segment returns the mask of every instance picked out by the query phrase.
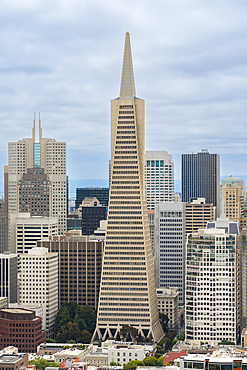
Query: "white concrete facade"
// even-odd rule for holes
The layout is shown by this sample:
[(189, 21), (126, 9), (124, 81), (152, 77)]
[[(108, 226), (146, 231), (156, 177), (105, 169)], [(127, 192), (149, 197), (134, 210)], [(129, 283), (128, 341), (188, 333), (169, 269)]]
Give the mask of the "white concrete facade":
[(157, 202), (165, 201), (167, 202), (174, 201), (174, 163), (171, 155), (169, 155), (167, 151), (146, 151), (145, 162), (145, 180), (147, 196), (147, 205), (148, 209), (154, 209)]
[(41, 217), (35, 216), (31, 217), (29, 213), (11, 213), (9, 217), (10, 221), (10, 251), (19, 255), (24, 253), (28, 253), (29, 250), (35, 247), (38, 240), (46, 239), (50, 236), (58, 234), (58, 218), (54, 217)]
[(186, 279), (185, 325), (185, 333), (187, 341), (206, 342), (210, 344), (219, 344), (224, 338), (237, 344), (239, 339), (240, 323), (239, 292), (238, 265), (237, 242), (237, 235), (227, 234), (224, 229), (200, 229), (197, 233), (189, 234), (187, 238)]
[(58, 253), (48, 253), (48, 249), (40, 247), (38, 248), (34, 248), (27, 253), (29, 254), (22, 254), (20, 257), (21, 274), (20, 275), (20, 305), (30, 305), (41, 304), (46, 306), (46, 327), (47, 337), (52, 337), (54, 333), (55, 316), (58, 310)]

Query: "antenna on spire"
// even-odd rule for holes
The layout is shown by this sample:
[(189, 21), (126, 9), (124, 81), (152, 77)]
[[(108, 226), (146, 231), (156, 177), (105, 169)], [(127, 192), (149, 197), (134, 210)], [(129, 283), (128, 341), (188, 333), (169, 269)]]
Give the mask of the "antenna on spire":
[(41, 144), (42, 135), (41, 120), (41, 114), (39, 111), (39, 141)]

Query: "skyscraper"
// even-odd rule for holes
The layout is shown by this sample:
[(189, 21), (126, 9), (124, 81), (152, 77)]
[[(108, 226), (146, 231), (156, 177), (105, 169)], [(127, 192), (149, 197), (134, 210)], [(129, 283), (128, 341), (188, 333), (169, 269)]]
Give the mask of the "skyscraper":
[(155, 209), (155, 203), (163, 201), (169, 202), (174, 200), (174, 165), (172, 157), (168, 152), (164, 151), (147, 151), (145, 161), (145, 179), (147, 195), (147, 205), (148, 209)]
[(118, 337), (122, 325), (131, 325), (137, 328), (140, 336), (153, 337), (155, 341), (159, 341), (164, 335), (159, 319), (152, 252), (145, 189), (145, 131), (144, 127), (145, 113), (144, 100), (136, 97), (135, 90), (129, 33), (126, 35), (120, 93), (120, 97), (111, 101), (111, 183), (108, 210), (107, 226), (98, 311), (96, 329), (93, 337)]
[(48, 253), (48, 249), (40, 247), (38, 248), (29, 249), (28, 254), (20, 254), (20, 263), (21, 267), (20, 280), (20, 304), (36, 304), (36, 303), (45, 305), (46, 309), (46, 331), (47, 337), (52, 338), (54, 335), (54, 331), (55, 319), (58, 309), (58, 253)]
[(66, 142), (56, 142), (56, 140), (42, 137), (41, 121), (39, 118), (39, 143), (35, 142), (35, 119), (34, 117), (32, 133), (32, 138), (24, 139), (14, 142), (9, 143), (8, 150), (8, 180), (5, 181), (8, 185), (8, 209), (9, 213), (18, 212), (25, 209), (33, 215), (56, 217), (58, 218), (59, 232), (61, 234), (66, 231), (66, 209), (67, 205), (66, 198)]
[(185, 259), (186, 251), (185, 247), (186, 243), (186, 204), (181, 202), (176, 203), (174, 202), (161, 202), (156, 204), (155, 209), (155, 266), (156, 284), (157, 288), (177, 287), (179, 292), (179, 302), (184, 304), (185, 292)]
[(203, 150), (196, 154), (182, 154), (182, 167), (181, 182), (182, 202), (190, 203), (193, 199), (198, 198), (205, 198), (207, 203), (213, 203), (214, 206), (217, 207), (217, 216), (220, 217), (220, 156), (217, 154), (210, 154), (207, 150)]
[(199, 229), (197, 233), (188, 234), (187, 243), (186, 272), (186, 292), (185, 315), (185, 335), (187, 341), (198, 342), (205, 341), (209, 344), (217, 344), (226, 338), (231, 341), (237, 344), (239, 337), (240, 322), (239, 301), (238, 255), (237, 250), (237, 235), (228, 233), (229, 230), (238, 228), (238, 223), (232, 223), (227, 219), (218, 219), (217, 221), (208, 223), (216, 226), (216, 228)]
[(8, 251), (8, 216), (7, 211), (5, 206), (5, 202), (3, 202), (0, 198), (0, 253), (4, 253), (4, 252)]

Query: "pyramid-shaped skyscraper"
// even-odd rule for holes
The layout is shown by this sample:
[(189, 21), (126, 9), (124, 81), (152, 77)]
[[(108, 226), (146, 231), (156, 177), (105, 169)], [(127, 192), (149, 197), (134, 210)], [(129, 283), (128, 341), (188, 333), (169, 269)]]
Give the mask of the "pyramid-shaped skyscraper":
[(119, 98), (111, 100), (111, 182), (109, 200), (106, 236), (98, 309), (97, 324), (93, 339), (97, 338), (117, 337), (123, 325), (131, 325), (138, 329), (140, 336), (152, 338), (156, 341), (160, 341), (164, 334), (159, 319), (152, 252), (147, 208), (144, 176), (145, 154), (145, 101), (135, 96), (135, 89), (130, 40), (130, 34), (126, 33), (121, 85)]

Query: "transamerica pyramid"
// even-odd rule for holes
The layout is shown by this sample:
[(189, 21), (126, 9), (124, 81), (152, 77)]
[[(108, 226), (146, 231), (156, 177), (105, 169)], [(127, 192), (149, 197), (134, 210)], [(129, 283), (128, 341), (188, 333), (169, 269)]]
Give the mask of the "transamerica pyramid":
[(110, 337), (117, 338), (123, 325), (134, 326), (138, 331), (140, 336), (160, 341), (164, 335), (159, 319), (152, 252), (147, 208), (144, 175), (145, 151), (145, 101), (135, 96), (135, 89), (130, 40), (130, 34), (126, 33), (120, 93), (120, 97), (111, 101), (111, 181), (108, 210), (106, 235), (98, 309), (96, 328), (92, 340), (100, 337), (104, 340)]

